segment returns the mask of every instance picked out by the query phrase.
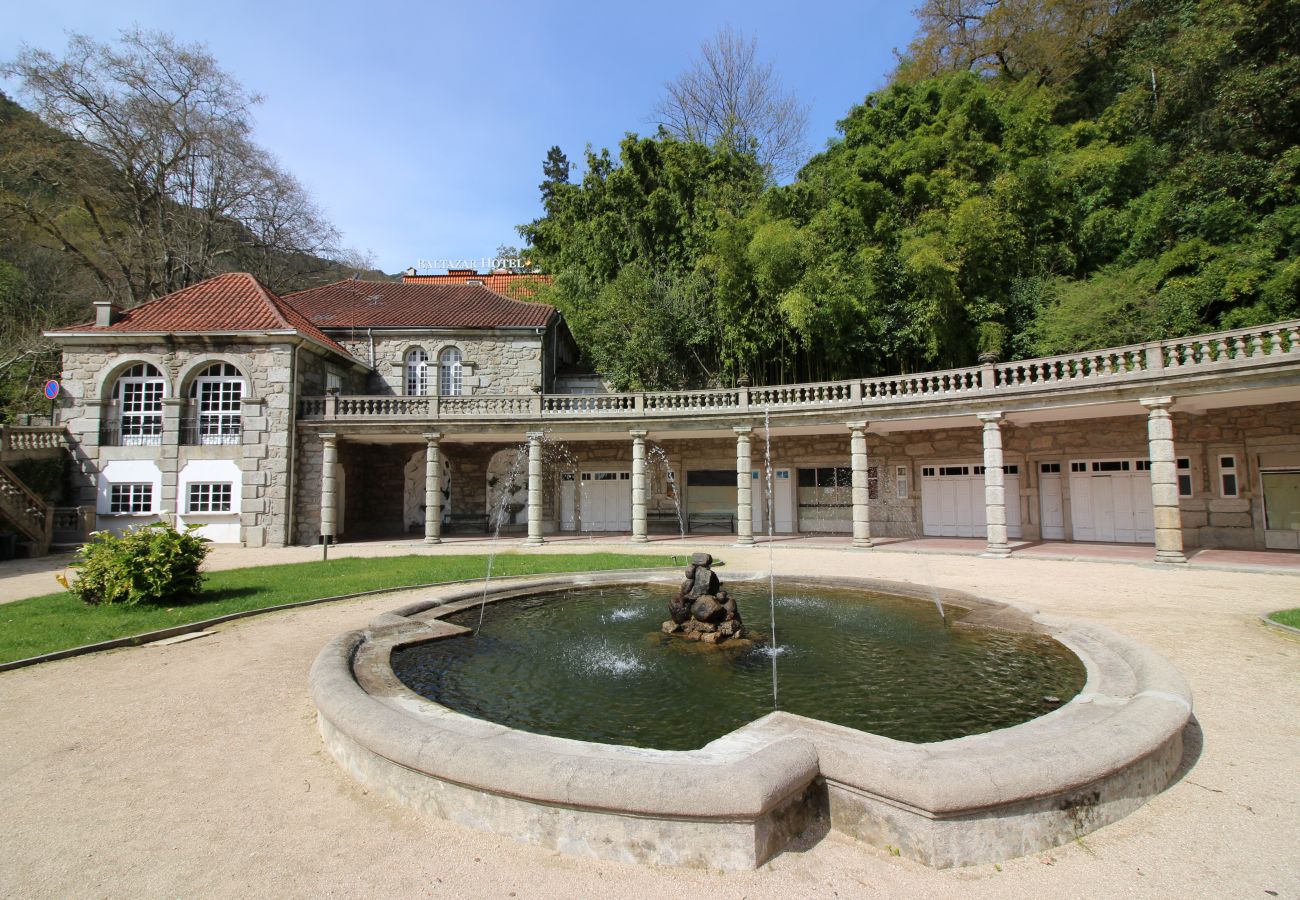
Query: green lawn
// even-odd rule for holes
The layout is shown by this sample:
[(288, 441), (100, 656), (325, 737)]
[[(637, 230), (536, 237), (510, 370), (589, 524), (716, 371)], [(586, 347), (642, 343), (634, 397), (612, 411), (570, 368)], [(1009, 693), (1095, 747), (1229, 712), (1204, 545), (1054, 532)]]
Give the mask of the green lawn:
[[(350, 558), (209, 572), (202, 596), (194, 602), (168, 607), (96, 607), (84, 605), (70, 593), (62, 592), (0, 605), (0, 663), (60, 650), (147, 632), (242, 611), (385, 588), (478, 578), (486, 572), (487, 556), (410, 556), (381, 558)], [(569, 555), (536, 555), (500, 554), (495, 561), (492, 575), (499, 576), (637, 568), (672, 565), (671, 557), (597, 553)]]
[(1269, 614), (1268, 618), (1275, 622), (1295, 628), (1300, 628), (1300, 608), (1295, 608), (1274, 612)]

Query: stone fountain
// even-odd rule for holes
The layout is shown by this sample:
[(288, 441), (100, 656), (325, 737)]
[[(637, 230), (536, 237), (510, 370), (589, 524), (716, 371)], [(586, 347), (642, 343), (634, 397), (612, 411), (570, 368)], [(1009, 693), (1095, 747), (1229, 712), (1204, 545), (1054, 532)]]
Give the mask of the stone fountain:
[(684, 571), (685, 578), (678, 592), (669, 602), (670, 619), (662, 624), (662, 631), (667, 634), (674, 634), (686, 639), (711, 644), (720, 644), (730, 640), (745, 639), (745, 631), (734, 600), (722, 586), (712, 568), (713, 558), (709, 553), (700, 552), (692, 555), (690, 563)]

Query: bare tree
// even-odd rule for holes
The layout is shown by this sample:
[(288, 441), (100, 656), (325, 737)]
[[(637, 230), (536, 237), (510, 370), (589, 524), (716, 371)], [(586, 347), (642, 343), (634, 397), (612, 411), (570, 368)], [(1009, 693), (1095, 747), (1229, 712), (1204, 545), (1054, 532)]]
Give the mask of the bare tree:
[(684, 140), (720, 145), (754, 153), (772, 178), (795, 173), (806, 159), (805, 134), (809, 108), (799, 102), (794, 93), (785, 91), (771, 64), (758, 59), (756, 39), (725, 26), (701, 46), (699, 56), (693, 59), (690, 68), (665, 86), (666, 94), (653, 110), (658, 122), (665, 131)]
[(1034, 76), (1045, 82), (1058, 83), (1076, 75), (1089, 54), (1095, 51), (1127, 4), (1124, 0), (925, 0), (915, 12), (920, 22), (918, 36), (911, 42), (893, 78), (901, 82), (914, 81), (948, 71), (970, 70), (987, 75), (1002, 75), (1016, 78)]
[(202, 45), (185, 45), (166, 34), (133, 29), (109, 45), (74, 33), (64, 57), (28, 47), (0, 71), (22, 79), (24, 97), (48, 129), (27, 131), (0, 163), (0, 203), (48, 243), (78, 259), (109, 294), (132, 303), (171, 292), (238, 264), (242, 255), (317, 254), (334, 249), (337, 236), (302, 188), (251, 140), (251, 109), (259, 100), (225, 72)]

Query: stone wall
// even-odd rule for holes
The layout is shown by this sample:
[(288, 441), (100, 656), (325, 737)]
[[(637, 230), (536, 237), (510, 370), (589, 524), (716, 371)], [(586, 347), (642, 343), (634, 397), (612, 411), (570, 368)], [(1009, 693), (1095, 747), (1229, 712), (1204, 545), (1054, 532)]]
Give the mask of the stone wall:
[[(283, 545), (287, 539), (294, 392), (291, 383), (294, 350), (291, 342), (228, 342), (216, 351), (208, 341), (176, 339), (146, 343), (71, 345), (64, 349), (60, 416), (71, 436), (74, 459), (74, 491), (78, 504), (95, 505), (98, 476), (104, 465), (113, 460), (150, 460), (161, 471), (161, 496), (155, 498), (154, 509), (173, 518), (185, 500), (178, 495), (178, 475), (188, 461), (204, 459), (234, 459), (242, 473), (240, 528), (242, 541), (250, 546)], [(215, 361), (234, 364), (246, 378), (241, 433), (238, 445), (194, 446), (182, 444), (181, 428), (189, 413), (188, 394), (193, 377)], [(108, 420), (115, 414), (110, 398), (120, 372), (140, 362), (152, 363), (162, 373), (165, 385), (163, 432), (160, 445), (134, 447), (100, 446), (101, 419)], [(323, 379), (327, 364), (313, 350), (299, 353), (299, 380)], [(139, 517), (111, 518), (103, 524), (137, 524)], [(331, 367), (346, 375), (345, 365)]]
[[(411, 331), (398, 336), (376, 335), (373, 342), (375, 366), (364, 393), (391, 395), (406, 395), (406, 355), (413, 348), (420, 347), (428, 354), (431, 371), (430, 392), (437, 392), (437, 360), (442, 351), (453, 346), (462, 352), (462, 394), (533, 394), (533, 386), (542, 385), (543, 361), (543, 336), (536, 334), (532, 328), (517, 332), (473, 330), (429, 332)], [(371, 358), (371, 339), (363, 333), (350, 330), (331, 335), (360, 360), (368, 364)]]
[[(1258, 461), (1260, 452), (1300, 452), (1300, 407), (1268, 406), (1214, 411), (1203, 415), (1176, 413), (1174, 419), (1177, 456), (1190, 460), (1193, 495), (1180, 499), (1185, 546), (1263, 547), (1263, 510), (1258, 493)], [(1078, 459), (1148, 457), (1146, 415), (1136, 415), (1003, 426), (1004, 463), (1019, 466), (1019, 495), (1006, 500), (1019, 505), (1023, 540), (1040, 537), (1039, 462), (1061, 462), (1066, 540), (1071, 539), (1069, 462)], [(913, 537), (921, 534), (921, 466), (939, 462), (983, 463), (982, 428), (974, 426), (868, 434), (868, 459), (877, 476), (869, 510), (873, 537)], [(674, 513), (676, 506), (664, 474), (665, 462), (674, 472), (684, 510), (690, 503), (686, 472), (698, 469), (735, 470), (735, 440), (718, 438), (647, 440), (648, 510)], [(631, 437), (626, 439), (545, 443), (544, 521), (547, 532), (560, 530), (558, 494), (561, 472), (577, 468), (631, 470)], [(517, 443), (456, 443), (454, 431), (444, 429), (443, 452), (452, 469), (452, 508), (459, 512), (487, 512), (488, 461), (499, 451), (519, 448)], [(849, 430), (838, 433), (798, 436), (772, 436), (771, 447), (773, 468), (849, 467)], [(314, 541), (319, 517), (319, 440), (305, 432), (299, 464), (299, 535)], [(1240, 497), (1220, 497), (1217, 461), (1224, 454), (1236, 456)], [(752, 434), (753, 468), (763, 470), (765, 443), (761, 427)], [(897, 468), (905, 471), (906, 496), (900, 496)]]

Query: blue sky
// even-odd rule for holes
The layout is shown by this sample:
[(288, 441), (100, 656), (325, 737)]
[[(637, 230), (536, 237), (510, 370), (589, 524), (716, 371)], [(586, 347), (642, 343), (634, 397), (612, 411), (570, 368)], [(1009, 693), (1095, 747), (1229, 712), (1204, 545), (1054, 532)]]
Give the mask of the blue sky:
[[(206, 43), (223, 67), (266, 101), (256, 109), (257, 139), (307, 186), (351, 247), (373, 254), (377, 267), (393, 273), (421, 260), (491, 257), (499, 243), (518, 244), (514, 226), (541, 214), (537, 189), (546, 150), (556, 143), (578, 162), (586, 145), (614, 147), (626, 131), (653, 132), (649, 113), (664, 88), (719, 26), (728, 23), (757, 37), (760, 55), (772, 59), (783, 82), (811, 106), (809, 144), (820, 149), (850, 106), (881, 85), (893, 62), (892, 50), (904, 47), (915, 29), (911, 3), (671, 2), (645, 5), (540, 3), (514, 4), (234, 2), (203, 6), (166, 2), (60, 0), (11, 6), (0, 42), (0, 59), (11, 60), (23, 43), (61, 53), (70, 29), (108, 40), (133, 23)], [(7, 94), (16, 95), (17, 83), (0, 81)]]

